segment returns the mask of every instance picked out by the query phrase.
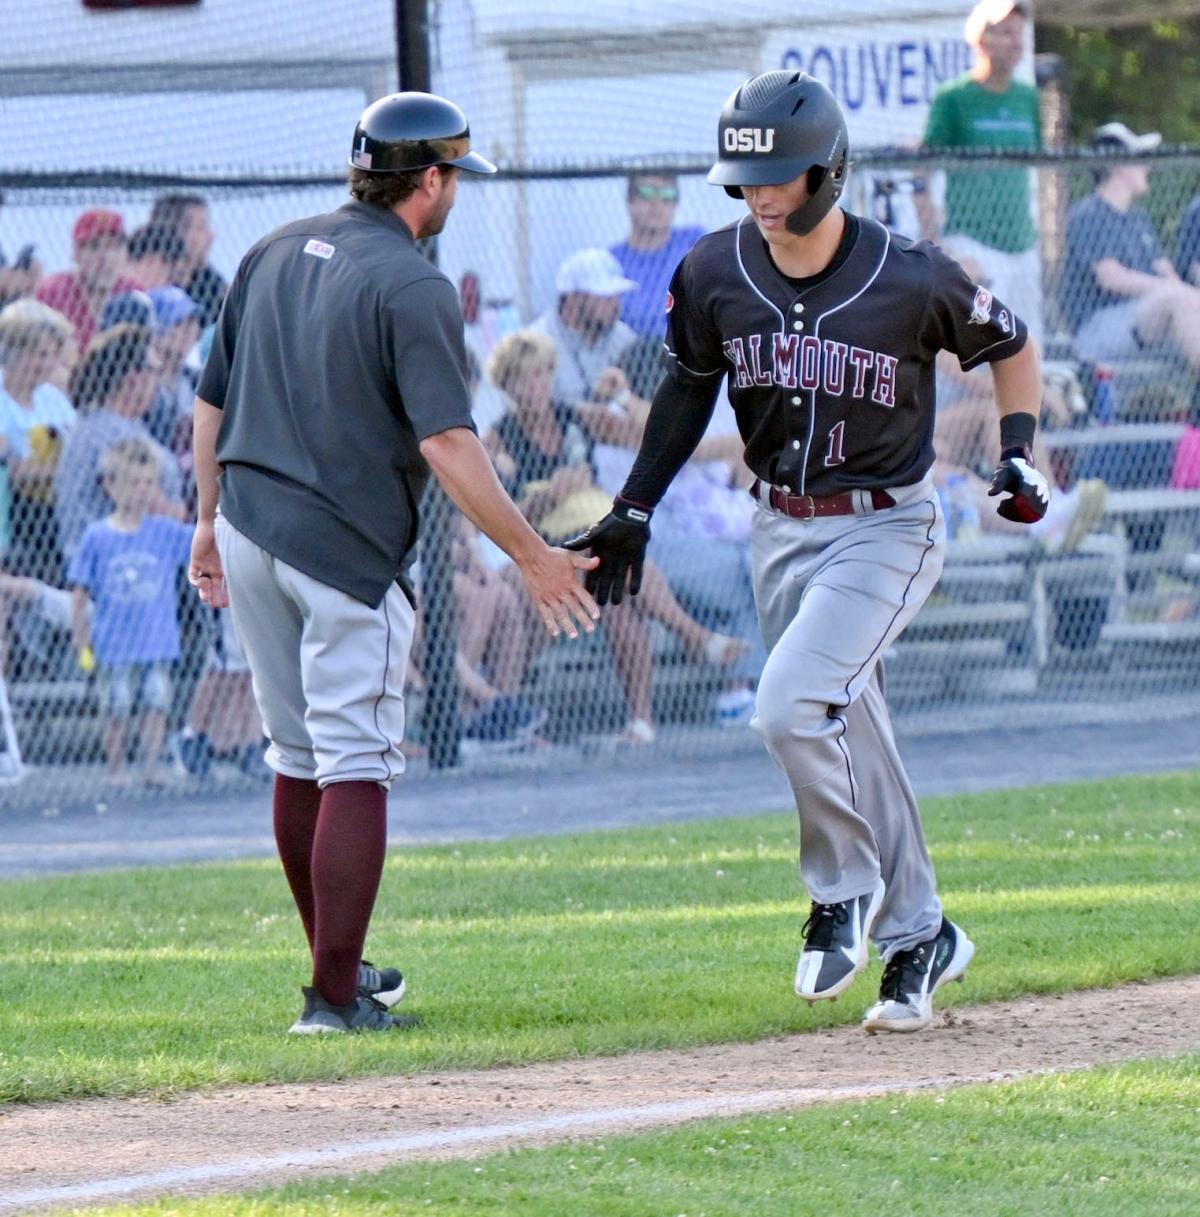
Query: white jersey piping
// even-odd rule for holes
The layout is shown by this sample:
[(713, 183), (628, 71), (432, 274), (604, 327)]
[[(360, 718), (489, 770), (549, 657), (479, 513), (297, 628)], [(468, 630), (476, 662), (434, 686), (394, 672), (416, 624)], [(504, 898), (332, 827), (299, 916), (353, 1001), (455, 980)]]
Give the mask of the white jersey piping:
[[(818, 316), (813, 325), (812, 332), (813, 338), (819, 341), (820, 326), (824, 319), (849, 306), (867, 291), (881, 272), (890, 248), (890, 233), (885, 226), (879, 225), (884, 231), (884, 247), (878, 262), (871, 273), (859, 289), (854, 294)], [(816, 396), (818, 389), (809, 390), (809, 402), (810, 414), (808, 432), (803, 458), (800, 468), (800, 484), (798, 494), (806, 494), (807, 468), (815, 426)], [(860, 224), (875, 223), (864, 218), (860, 218)]]

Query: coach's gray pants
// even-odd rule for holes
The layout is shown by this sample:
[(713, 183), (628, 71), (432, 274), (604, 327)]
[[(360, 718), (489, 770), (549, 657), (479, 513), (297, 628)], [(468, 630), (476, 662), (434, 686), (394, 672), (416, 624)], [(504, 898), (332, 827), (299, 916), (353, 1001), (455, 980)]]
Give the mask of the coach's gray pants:
[(941, 574), (945, 537), (944, 519), (930, 478), (918, 485), (891, 491), (898, 505), (875, 513), (865, 495), (858, 514), (801, 522), (761, 506), (755, 514), (752, 538), (756, 597), (763, 636), (770, 652), (759, 684), (754, 727), (788, 778), (795, 795), (800, 821), (801, 873), (813, 901), (838, 903), (870, 891), (882, 875), (887, 895), (872, 934), (885, 958), (933, 936), (941, 923), (941, 908), (915, 799), (898, 754), (882, 690), (879, 660), (920, 608)]
[(373, 608), (275, 558), (217, 515), (216, 538), (228, 587), (234, 628), (251, 670), (254, 693), (270, 744), (265, 760), (278, 774), (317, 781), (319, 785), (352, 780), (374, 781), (386, 787), (405, 770), (400, 746), (404, 725), (403, 689), (414, 626), (414, 610), (399, 586), (393, 583), (379, 607)]

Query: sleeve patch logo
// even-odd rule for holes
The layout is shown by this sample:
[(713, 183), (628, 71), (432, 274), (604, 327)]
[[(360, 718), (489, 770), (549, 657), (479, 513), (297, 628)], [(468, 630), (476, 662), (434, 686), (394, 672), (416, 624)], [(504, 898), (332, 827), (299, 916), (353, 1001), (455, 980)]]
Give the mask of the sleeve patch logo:
[(969, 320), (969, 324), (985, 325), (990, 322), (993, 299), (991, 292), (982, 287), (978, 287), (975, 295)]
[(303, 253), (327, 260), (330, 259), (335, 251), (335, 246), (316, 239), (309, 239), (303, 249)]
[(674, 298), (672, 293), (668, 290), (666, 294), (665, 307), (665, 312), (669, 314), (672, 310), (674, 305)]

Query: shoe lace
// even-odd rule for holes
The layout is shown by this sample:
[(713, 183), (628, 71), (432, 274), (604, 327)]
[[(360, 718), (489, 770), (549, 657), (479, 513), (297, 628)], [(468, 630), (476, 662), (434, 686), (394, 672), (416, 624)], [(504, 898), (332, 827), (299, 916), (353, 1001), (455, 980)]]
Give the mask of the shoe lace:
[(805, 939), (806, 949), (829, 950), (833, 945), (833, 938), (836, 928), (846, 924), (849, 919), (849, 906), (847, 902), (824, 904), (813, 901), (811, 907), (810, 915), (802, 927), (802, 935)]
[(928, 970), (928, 962), (926, 958), (927, 947), (923, 944), (910, 950), (897, 952), (886, 964), (881, 983), (880, 994), (881, 1000), (906, 1001), (909, 993), (920, 988), (920, 979)]
[(360, 990), (359, 997), (371, 1007), (371, 1014), (365, 1025), (378, 1026), (382, 1020), (389, 1017), (387, 1006), (373, 996)]

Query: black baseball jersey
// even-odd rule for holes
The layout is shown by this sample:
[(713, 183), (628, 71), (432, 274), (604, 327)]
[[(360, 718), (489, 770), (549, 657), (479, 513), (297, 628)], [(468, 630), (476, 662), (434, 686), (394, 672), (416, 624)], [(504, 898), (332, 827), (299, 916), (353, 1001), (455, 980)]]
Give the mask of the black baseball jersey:
[(902, 239), (873, 220), (848, 217), (847, 245), (828, 271), (809, 280), (789, 280), (776, 267), (757, 228), (749, 217), (703, 237), (679, 265), (670, 289), (667, 347), (668, 365), (676, 379), (701, 383), (726, 375), (748, 466), (759, 477), (797, 494), (828, 495), (848, 490), (910, 485), (920, 480), (932, 466), (936, 354), (944, 348), (956, 354), (964, 370), (1018, 353), (1026, 341), (1026, 326), (933, 244)]

